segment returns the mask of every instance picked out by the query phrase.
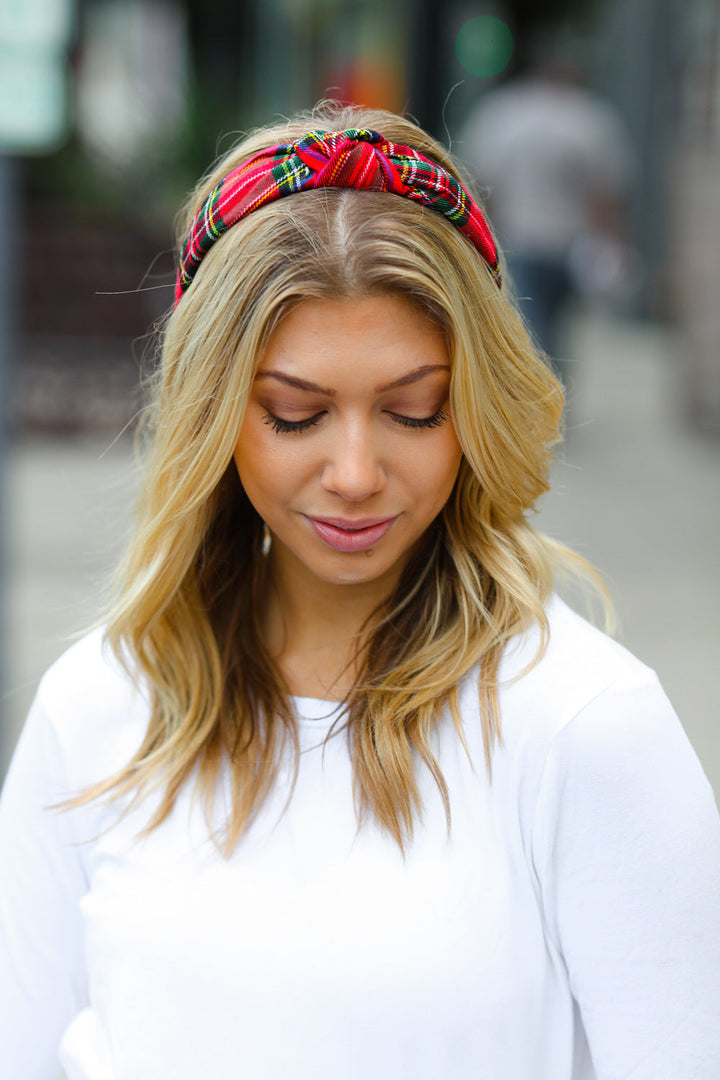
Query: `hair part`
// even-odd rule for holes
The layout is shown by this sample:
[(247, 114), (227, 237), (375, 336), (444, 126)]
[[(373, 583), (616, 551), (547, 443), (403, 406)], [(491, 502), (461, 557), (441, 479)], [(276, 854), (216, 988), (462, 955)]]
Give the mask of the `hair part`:
[[(106, 635), (115, 653), (150, 690), (150, 718), (144, 741), (126, 768), (78, 797), (84, 799), (161, 789), (162, 797), (146, 831), (163, 823), (191, 776), (205, 799), (209, 823), (221, 770), (230, 766), (233, 805), (220, 844), (228, 855), (250, 825), (275, 781), (281, 756), (290, 749), (298, 763), (298, 729), (287, 686), (264, 644), (259, 615), (267, 586), (261, 520), (241, 488), (232, 458), (253, 379), (272, 331), (296, 305), (312, 300), (400, 294), (433, 320), (443, 331), (452, 365), (449, 406), (464, 456), (453, 493), (387, 602), (365, 625), (358, 649), (359, 675), (348, 697), (346, 720), (359, 820), (370, 816), (403, 847), (422, 809), (416, 774), (417, 758), (432, 772), (450, 816), (447, 788), (430, 745), (432, 734), (446, 706), (463, 738), (457, 695), (459, 681), (477, 667), (486, 762), (501, 736), (497, 678), (502, 652), (512, 635), (536, 622), (547, 640), (545, 605), (559, 568), (599, 581), (585, 561), (533, 530), (526, 517), (547, 487), (552, 448), (559, 439), (564, 396), (555, 375), (535, 350), (506, 290), (500, 293), (473, 245), (440, 215), (394, 194), (321, 188), (278, 200), (235, 224), (207, 253), (192, 284), (165, 325), (149, 448), (135, 534), (120, 573)], [(389, 140), (414, 146), (467, 184), (468, 180), (446, 151), (408, 120), (380, 111), (322, 105), (311, 113), (257, 132), (241, 142), (200, 182), (179, 222), (180, 237), (211, 188), (242, 161), (267, 146), (301, 137), (311, 128), (375, 127)]]

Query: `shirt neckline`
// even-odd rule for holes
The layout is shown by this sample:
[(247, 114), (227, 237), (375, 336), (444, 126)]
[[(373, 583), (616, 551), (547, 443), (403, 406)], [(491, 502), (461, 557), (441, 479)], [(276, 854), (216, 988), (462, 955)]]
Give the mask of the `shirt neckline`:
[(290, 695), (299, 722), (307, 721), (315, 726), (324, 720), (330, 727), (346, 710), (346, 705), (341, 701), (323, 699), (300, 695)]

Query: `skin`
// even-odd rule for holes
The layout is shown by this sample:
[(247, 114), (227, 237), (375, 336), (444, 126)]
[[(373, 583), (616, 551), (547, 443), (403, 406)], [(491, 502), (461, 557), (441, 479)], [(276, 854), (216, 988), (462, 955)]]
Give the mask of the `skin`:
[[(252, 504), (271, 530), (271, 591), (265, 621), (266, 641), (293, 694), (340, 699), (352, 683), (354, 638), (366, 617), (390, 594), (413, 549), (450, 496), (463, 457), (447, 406), (451, 368), (443, 335), (424, 314), (402, 297), (382, 296), (304, 302), (293, 310), (273, 333), (256, 375), (234, 455), (240, 479)], [(380, 519), (382, 536), (363, 550), (335, 550), (311, 523), (331, 518), (349, 523)]]

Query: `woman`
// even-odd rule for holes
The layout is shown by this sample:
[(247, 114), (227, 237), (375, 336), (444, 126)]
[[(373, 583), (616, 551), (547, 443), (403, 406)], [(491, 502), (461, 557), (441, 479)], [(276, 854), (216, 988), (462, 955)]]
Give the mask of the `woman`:
[(165, 326), (153, 435), (136, 529), (107, 626), (72, 647), (44, 678), (6, 785), (1, 823), (3, 1078), (55, 1078), (59, 1056), (69, 1080), (223, 1077), (466, 1078), (548, 1080), (716, 1078), (720, 1070), (720, 826), (709, 785), (653, 674), (552, 596), (554, 573), (591, 573), (578, 558), (533, 530), (526, 517), (546, 487), (551, 445), (557, 441), (563, 396), (555, 378), (533, 351), (501, 281), (493, 236), (448, 154), (412, 123), (387, 113), (324, 107), (244, 140), (199, 184), (186, 213), (174, 310)]

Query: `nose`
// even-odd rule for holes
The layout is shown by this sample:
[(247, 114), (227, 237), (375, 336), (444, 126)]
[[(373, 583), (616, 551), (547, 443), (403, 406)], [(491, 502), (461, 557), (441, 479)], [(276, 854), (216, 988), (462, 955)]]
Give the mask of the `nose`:
[(383, 490), (386, 483), (386, 474), (377, 440), (378, 436), (364, 425), (359, 424), (340, 427), (323, 469), (322, 482), (325, 489), (348, 501), (359, 502)]

